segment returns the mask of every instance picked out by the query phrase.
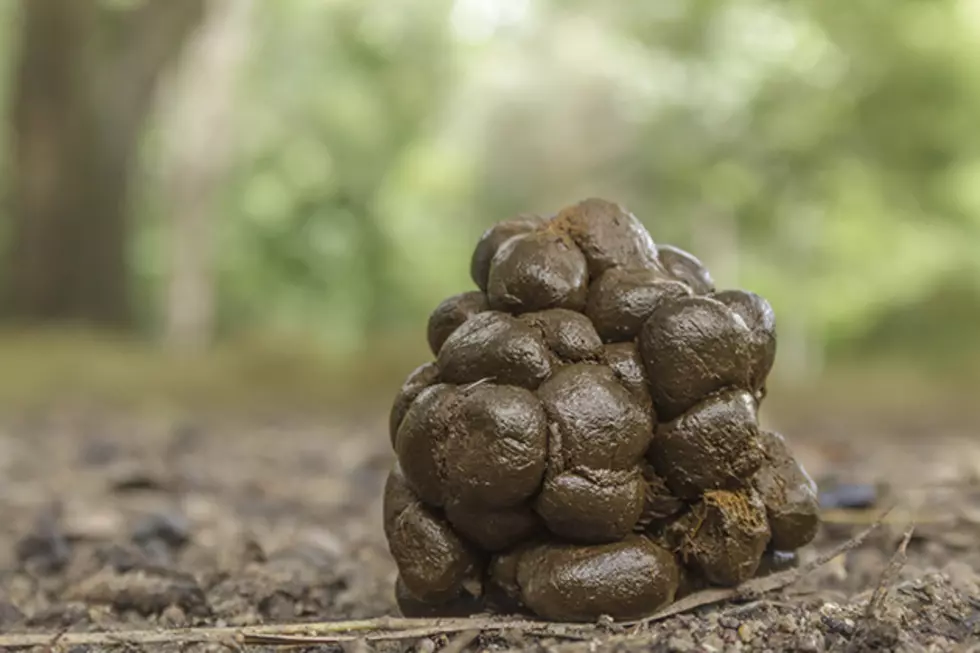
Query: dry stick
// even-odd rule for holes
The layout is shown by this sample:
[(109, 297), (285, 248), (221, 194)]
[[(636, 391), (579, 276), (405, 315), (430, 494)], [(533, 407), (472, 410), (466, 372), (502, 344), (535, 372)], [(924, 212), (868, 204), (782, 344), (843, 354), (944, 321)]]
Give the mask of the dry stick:
[[(553, 637), (579, 637), (578, 631), (595, 628), (591, 623), (561, 623), (493, 618), (417, 619), (383, 617), (375, 619), (267, 625), (243, 628), (229, 627), (209, 627), (163, 630), (138, 630), (82, 633), (66, 632), (58, 640), (58, 645), (71, 646), (88, 645), (104, 647), (119, 646), (216, 643), (229, 646), (258, 644), (288, 646), (344, 642), (418, 639), (422, 637), (471, 631), (490, 631), (513, 630)], [(809, 573), (833, 559), (861, 545), (890, 512), (890, 508), (882, 513), (877, 521), (856, 536), (802, 567), (750, 580), (736, 588), (706, 590), (687, 596), (648, 618), (625, 623), (621, 625), (645, 625), (702, 607), (730, 600), (757, 598), (763, 594), (787, 587)], [(49, 645), (53, 636), (49, 633), (26, 633), (22, 634), (0, 634), (0, 651)]]
[[(862, 509), (858, 510), (846, 509), (826, 509), (821, 511), (820, 519), (824, 523), (829, 524), (852, 525), (862, 525), (872, 523), (878, 519), (877, 513), (872, 510)], [(951, 523), (955, 522), (955, 516), (938, 514), (931, 516), (901, 513), (890, 516), (881, 522), (885, 524), (906, 524), (912, 521), (918, 524), (932, 524)]]
[(441, 653), (460, 653), (475, 640), (480, 635), (480, 631), (476, 630), (468, 630), (457, 635), (448, 642), (446, 646), (441, 649)]
[[(60, 645), (130, 646), (139, 645), (219, 643), (224, 645), (236, 642), (243, 644), (288, 644), (324, 642), (329, 643), (353, 642), (359, 639), (371, 641), (413, 639), (434, 635), (459, 633), (470, 630), (518, 630), (524, 632), (534, 629), (546, 631), (549, 636), (561, 637), (560, 628), (581, 629), (592, 628), (594, 624), (582, 623), (561, 624), (526, 620), (502, 620), (491, 618), (426, 619), (381, 618), (365, 620), (272, 624), (250, 627), (206, 627), (175, 629), (106, 631), (100, 632), (67, 632), (56, 641)], [(0, 634), (0, 650), (5, 650), (51, 645), (52, 633)]]
[(916, 526), (912, 523), (905, 533), (900, 543), (881, 576), (878, 584), (869, 600), (865, 616), (870, 619), (878, 616), (883, 606), (890, 588), (906, 561), (907, 555), (907, 548)]
[[(398, 640), (414, 639), (470, 631), (495, 631), (514, 630), (525, 633), (535, 630), (544, 636), (555, 637), (570, 636), (577, 639), (576, 635), (563, 632), (567, 629), (580, 630), (595, 628), (593, 623), (558, 623), (529, 620), (515, 620), (503, 621), (492, 618), (466, 618), (457, 620), (435, 620), (419, 619), (415, 620), (416, 628), (371, 632), (361, 636), (364, 640), (373, 641)], [(257, 635), (243, 630), (240, 641), (245, 644), (286, 645), (306, 645), (350, 641), (343, 639), (347, 635), (284, 635), (276, 633), (261, 634)], [(319, 627), (328, 624), (309, 624), (315, 627), (310, 630), (325, 631)]]
[(851, 650), (859, 650), (873, 623), (879, 619), (889, 592), (906, 560), (907, 547), (915, 529), (915, 524), (911, 524), (906, 531), (900, 543), (880, 576), (879, 581), (868, 601), (862, 622), (851, 641)]

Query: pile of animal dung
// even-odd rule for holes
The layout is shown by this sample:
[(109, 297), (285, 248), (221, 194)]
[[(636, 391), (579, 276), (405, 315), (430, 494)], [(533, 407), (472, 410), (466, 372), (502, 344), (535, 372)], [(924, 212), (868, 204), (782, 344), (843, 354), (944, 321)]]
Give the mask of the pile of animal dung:
[(732, 586), (795, 560), (794, 551), (812, 541), (819, 523), (816, 487), (779, 434), (760, 429), (757, 416), (776, 353), (775, 316), (767, 300), (749, 291), (719, 290), (698, 258), (676, 247), (656, 244), (638, 218), (615, 202), (589, 198), (549, 218), (521, 217), (498, 223), (483, 234), (472, 255), (471, 276), (479, 289), (448, 298), (431, 313), (427, 335), (435, 360), (411, 372), (392, 406), (389, 435), (398, 459), (385, 488), (384, 526), (399, 575), (395, 591), (405, 616), (459, 616), (478, 612), (525, 613), (561, 621), (592, 621), (605, 614), (617, 620), (641, 619), (700, 587)]

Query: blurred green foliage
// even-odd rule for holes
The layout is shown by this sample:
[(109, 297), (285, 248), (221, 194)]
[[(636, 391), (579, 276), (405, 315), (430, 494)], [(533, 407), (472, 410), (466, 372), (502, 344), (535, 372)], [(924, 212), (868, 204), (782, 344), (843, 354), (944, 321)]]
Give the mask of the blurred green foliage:
[[(617, 3), (550, 0), (282, 0), (257, 3), (246, 75), (238, 103), (239, 151), (220, 215), (218, 318), (222, 337), (257, 331), (303, 333), (338, 351), (357, 351), (381, 337), (405, 338), (422, 351), (425, 315), (446, 295), (468, 289), (468, 257), (477, 237), (491, 223), (522, 211), (548, 213), (588, 195), (620, 200), (648, 225), (655, 239), (691, 249), (714, 268), (721, 286), (746, 286), (769, 297), (787, 328), (787, 342), (814, 347), (832, 360), (875, 355), (964, 364), (963, 350), (980, 342), (980, 135), (974, 124), (980, 113), (980, 13), (969, 0), (855, 0), (845, 3), (759, 0)], [(135, 259), (147, 328), (158, 322), (165, 269), (167, 198), (146, 192)], [(0, 101), (7, 85), (13, 34), (1, 33)], [(9, 3), (0, 3), (0, 32), (14, 32)]]

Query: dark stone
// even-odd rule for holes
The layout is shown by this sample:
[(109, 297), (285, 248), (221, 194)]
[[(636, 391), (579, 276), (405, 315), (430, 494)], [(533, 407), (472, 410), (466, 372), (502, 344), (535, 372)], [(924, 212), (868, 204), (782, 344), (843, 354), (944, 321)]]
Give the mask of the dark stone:
[(72, 549), (60, 522), (60, 509), (56, 507), (44, 509), (39, 516), (32, 531), (21, 538), (15, 546), (15, 553), (18, 561), (23, 565), (43, 574), (57, 573), (65, 568), (70, 560)]
[(24, 619), (24, 614), (11, 602), (5, 596), (0, 596), (0, 627), (5, 631), (21, 623)]
[(186, 545), (190, 538), (190, 523), (183, 514), (169, 513), (156, 513), (144, 516), (134, 526), (131, 535), (132, 541), (139, 545), (148, 546), (155, 542), (159, 542), (173, 549), (178, 549)]
[(765, 576), (795, 568), (799, 566), (799, 557), (796, 551), (767, 550), (763, 555), (758, 569), (756, 573), (757, 577)]
[(874, 484), (862, 483), (838, 483), (829, 481), (821, 485), (818, 497), (820, 507), (824, 509), (842, 509), (861, 510), (875, 507), (878, 502), (878, 489)]

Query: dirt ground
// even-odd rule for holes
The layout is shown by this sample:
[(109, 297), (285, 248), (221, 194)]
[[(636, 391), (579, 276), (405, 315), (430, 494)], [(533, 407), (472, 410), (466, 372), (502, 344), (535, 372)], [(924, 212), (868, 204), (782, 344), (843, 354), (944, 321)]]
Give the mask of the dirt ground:
[[(47, 633), (54, 644), (38, 649), (100, 650), (100, 646), (62, 646), (59, 633), (213, 625), (224, 626), (396, 615), (392, 589), (395, 573), (381, 531), (381, 489), (391, 460), (382, 410), (375, 417), (338, 420), (227, 418), (178, 419), (68, 410), (5, 418), (0, 424), (0, 633)], [(505, 630), (464, 639), (439, 634), (396, 643), (355, 643), (354, 649), (434, 651), (448, 644), (451, 650), (637, 651), (822, 650), (980, 651), (980, 428), (961, 426), (806, 419), (769, 423), (786, 434), (806, 468), (828, 489), (843, 481), (877, 484), (879, 505), (898, 501), (891, 520), (864, 544), (781, 591), (751, 601), (713, 606), (638, 628), (601, 624), (560, 637)], [(865, 512), (831, 512), (816, 542), (801, 553), (803, 564), (868, 525)], [(889, 591), (870, 612), (867, 605), (912, 515), (917, 521), (904, 564), (886, 584)], [(146, 650), (221, 650), (214, 646), (149, 645)]]

